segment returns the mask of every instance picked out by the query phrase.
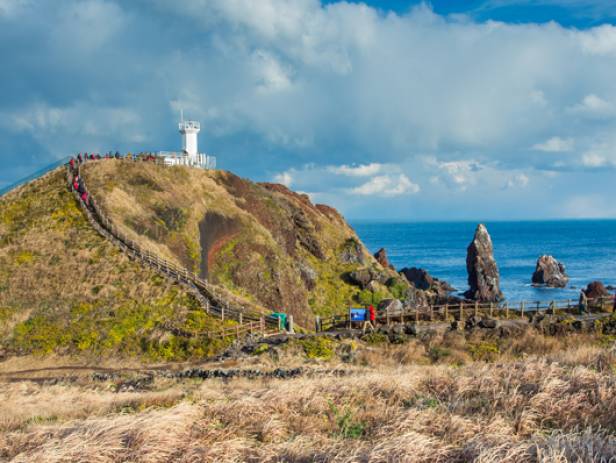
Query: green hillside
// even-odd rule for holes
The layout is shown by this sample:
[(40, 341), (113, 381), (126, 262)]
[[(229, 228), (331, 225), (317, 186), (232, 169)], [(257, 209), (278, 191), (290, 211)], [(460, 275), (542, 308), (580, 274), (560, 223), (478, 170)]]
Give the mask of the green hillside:
[(178, 359), (204, 355), (220, 347), (203, 339), (202, 333), (219, 325), (220, 321), (206, 316), (190, 294), (136, 262), (130, 260), (91, 227), (66, 186), (65, 172), (61, 169), (0, 198), (0, 341), (5, 355), (35, 353), (143, 356), (150, 359)]

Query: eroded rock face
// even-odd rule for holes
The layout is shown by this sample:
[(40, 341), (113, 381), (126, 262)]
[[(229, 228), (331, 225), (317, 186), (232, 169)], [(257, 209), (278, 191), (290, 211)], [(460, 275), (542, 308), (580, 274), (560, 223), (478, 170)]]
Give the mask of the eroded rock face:
[(538, 285), (543, 285), (551, 287), (563, 288), (567, 285), (569, 278), (566, 274), (564, 265), (558, 261), (551, 255), (544, 255), (538, 258), (535, 271), (532, 276), (532, 283)]
[(430, 303), (436, 304), (448, 302), (450, 298), (450, 293), (455, 289), (445, 281), (440, 280), (430, 275), (427, 270), (419, 268), (412, 267), (410, 268), (403, 268), (399, 273), (407, 280), (418, 290), (426, 292), (425, 297)]
[(388, 275), (374, 268), (363, 268), (349, 273), (348, 277), (352, 284), (358, 285), (361, 289), (370, 289), (370, 284), (376, 282), (382, 284), (386, 283), (389, 277)]
[(601, 297), (606, 297), (610, 295), (608, 291), (602, 282), (598, 281), (593, 281), (587, 285), (586, 289), (583, 290), (585, 294), (588, 299), (593, 299)]
[(382, 267), (387, 268), (394, 269), (393, 265), (389, 263), (386, 251), (384, 248), (380, 248), (374, 255), (374, 256), (377, 261)]
[(498, 302), (504, 297), (499, 286), (499, 273), (497, 265), (493, 255), (493, 246), (491, 238), (484, 224), (479, 224), (475, 232), (473, 240), (467, 248), (467, 257), (466, 261), (468, 276), (469, 290), (463, 294), (466, 298), (483, 302)]
[(401, 301), (397, 299), (384, 299), (378, 304), (377, 311), (385, 311), (389, 310), (391, 312), (398, 312), (403, 309), (403, 305)]

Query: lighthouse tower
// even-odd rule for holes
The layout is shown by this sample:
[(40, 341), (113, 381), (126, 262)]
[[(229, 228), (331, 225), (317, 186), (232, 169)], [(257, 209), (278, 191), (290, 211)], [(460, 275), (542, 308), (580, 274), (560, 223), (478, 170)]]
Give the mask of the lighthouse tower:
[(190, 159), (192, 162), (197, 163), (198, 153), (199, 155), (198, 146), (198, 138), (197, 136), (200, 131), (200, 123), (196, 121), (183, 120), (183, 110), (181, 113), (181, 120), (179, 124), (179, 131), (182, 136), (182, 149)]
[(180, 165), (205, 169), (216, 169), (216, 157), (203, 153), (199, 153), (198, 146), (198, 134), (200, 131), (200, 124), (198, 121), (184, 120), (183, 115), (183, 111), (181, 111), (181, 117), (178, 126), (182, 141), (182, 152), (159, 151), (158, 155), (163, 161), (165, 165), (174, 166)]

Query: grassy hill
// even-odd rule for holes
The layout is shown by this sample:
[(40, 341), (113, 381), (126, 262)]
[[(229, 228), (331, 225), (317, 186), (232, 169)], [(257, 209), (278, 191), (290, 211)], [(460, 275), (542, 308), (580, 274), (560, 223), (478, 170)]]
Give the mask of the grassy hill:
[(213, 352), (221, 346), (203, 340), (202, 333), (219, 325), (220, 321), (206, 316), (190, 294), (136, 262), (132, 262), (116, 248), (97, 234), (88, 223), (66, 186), (65, 173), (60, 169), (0, 198), (0, 340), (4, 353), (50, 353), (99, 355), (138, 355), (153, 359), (178, 359), (197, 356)]
[(270, 310), (284, 310), (293, 314), (298, 322), (311, 326), (315, 314), (324, 315), (342, 311), (351, 304), (373, 302), (391, 296), (391, 290), (383, 284), (374, 284), (370, 290), (362, 290), (348, 281), (349, 272), (372, 266), (394, 283), (404, 284), (395, 271), (382, 268), (368, 252), (354, 232), (337, 212), (328, 206), (312, 204), (307, 196), (295, 193), (281, 185), (254, 183), (224, 171), (208, 171), (183, 167), (168, 168), (151, 163), (110, 160), (86, 165), (82, 172), (87, 184), (102, 209), (125, 234), (165, 258), (192, 270), (211, 281)]

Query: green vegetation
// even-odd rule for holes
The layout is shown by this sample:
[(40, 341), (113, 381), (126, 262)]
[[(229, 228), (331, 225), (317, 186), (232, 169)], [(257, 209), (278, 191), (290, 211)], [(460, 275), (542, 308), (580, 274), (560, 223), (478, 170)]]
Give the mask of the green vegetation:
[[(64, 171), (58, 171), (0, 199), (0, 322), (3, 336), (0, 346), (10, 353), (47, 355), (52, 353), (106, 356), (139, 356), (149, 360), (177, 360), (202, 357), (219, 351), (230, 341), (208, 340), (206, 332), (220, 329), (220, 321), (204, 314), (193, 297), (177, 286), (137, 263), (131, 261), (90, 227), (65, 185)], [(173, 225), (181, 221), (181, 212), (164, 210), (161, 214)]]
[(303, 348), (306, 356), (311, 359), (315, 359), (328, 360), (332, 358), (334, 354), (335, 343), (331, 339), (320, 336), (313, 336), (298, 340), (299, 345)]

